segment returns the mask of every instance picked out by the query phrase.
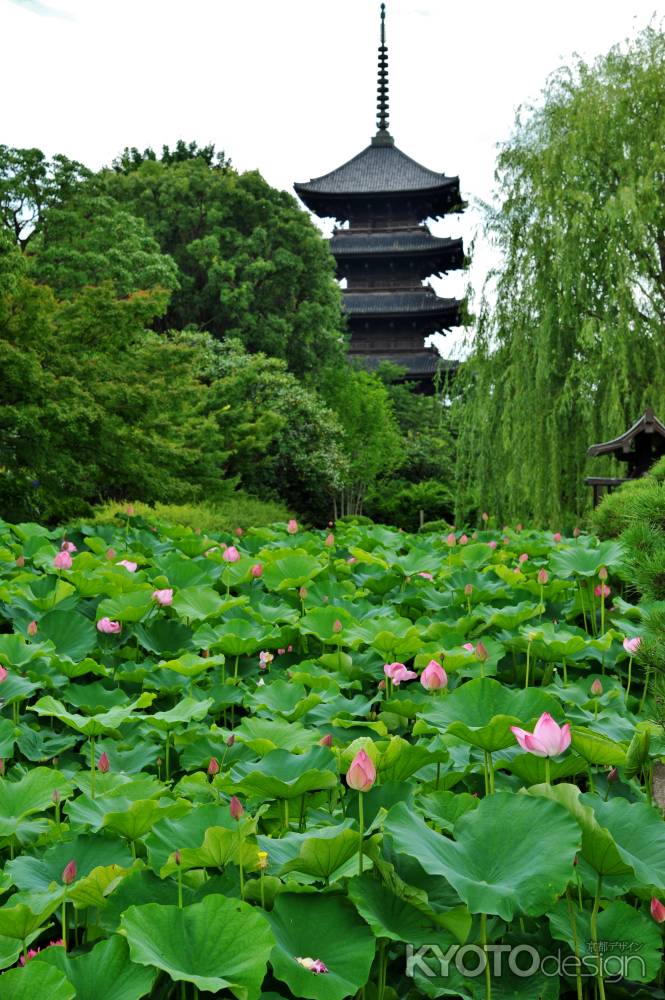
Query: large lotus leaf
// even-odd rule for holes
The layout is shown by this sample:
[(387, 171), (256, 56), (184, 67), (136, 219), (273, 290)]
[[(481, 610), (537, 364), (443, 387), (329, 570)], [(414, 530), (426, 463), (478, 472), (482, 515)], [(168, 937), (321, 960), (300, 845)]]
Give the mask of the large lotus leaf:
[(296, 871), (326, 882), (335, 880), (335, 873), (339, 872), (352, 857), (357, 862), (360, 836), (357, 831), (347, 828), (342, 829), (339, 826), (314, 830), (302, 840), (298, 855), (283, 867), (281, 873), (285, 874), (291, 871)]
[[(77, 995), (75, 988), (72, 983), (68, 981), (63, 972), (43, 962), (37, 962), (33, 960), (27, 963), (25, 967), (9, 970), (0, 977), (0, 1000), (41, 1000), (46, 997), (50, 1000), (72, 1000)], [(61, 948), (48, 950), (54, 950), (65, 951)]]
[(134, 633), (138, 640), (144, 648), (158, 656), (175, 655), (182, 650), (192, 649), (193, 645), (192, 636), (192, 630), (182, 623), (172, 619), (159, 617), (149, 622), (135, 626)]
[(362, 548), (351, 546), (348, 550), (357, 563), (380, 567), (382, 570), (389, 571), (390, 567), (388, 560), (390, 558), (395, 558), (394, 553), (388, 553), (378, 550), (375, 552), (369, 552)]
[(398, 569), (406, 576), (412, 576), (421, 572), (436, 572), (439, 568), (441, 564), (441, 556), (438, 552), (427, 549), (414, 547), (404, 556), (399, 555), (393, 557), (390, 561), (391, 569)]
[(439, 698), (420, 715), (430, 724), (473, 745), (489, 751), (496, 751), (514, 745), (515, 739), (510, 727), (514, 725), (527, 726), (545, 711), (555, 716), (562, 714), (559, 702), (540, 689), (530, 688), (523, 690), (511, 690), (492, 678), (477, 678), (462, 685), (449, 694)]
[(23, 941), (40, 928), (59, 906), (62, 898), (61, 892), (43, 892), (32, 891), (15, 893), (0, 909), (0, 936), (7, 937)]
[(54, 654), (50, 659), (50, 666), (52, 670), (63, 674), (67, 677), (71, 679), (83, 676), (87, 674), (93, 674), (101, 677), (106, 676), (108, 672), (106, 667), (89, 657), (76, 662), (66, 657), (60, 657)]
[(573, 750), (583, 758), (589, 764), (610, 766), (624, 764), (626, 757), (626, 751), (622, 746), (603, 734), (594, 732), (582, 727), (574, 726), (571, 730), (571, 743)]
[(213, 588), (204, 586), (197, 586), (183, 589), (176, 592), (173, 600), (172, 607), (180, 617), (186, 621), (199, 621), (220, 613), (223, 602), (219, 594)]
[(72, 793), (72, 786), (65, 776), (57, 770), (44, 767), (35, 767), (17, 781), (9, 780), (0, 780), (0, 836), (10, 835), (13, 824), (17, 819), (43, 810), (52, 806), (52, 795), (57, 790), (63, 798)]
[(109, 896), (131, 871), (143, 863), (139, 860), (135, 860), (131, 867), (122, 867), (115, 864), (96, 867), (87, 875), (79, 879), (68, 889), (67, 898), (73, 902), (77, 910), (91, 907), (99, 911), (107, 905)]
[(227, 989), (240, 1000), (257, 1000), (274, 940), (269, 924), (262, 912), (236, 899), (229, 899), (219, 895), (210, 895), (201, 902), (183, 908), (154, 904), (129, 907), (122, 916), (122, 928), (127, 936), (132, 961), (147, 966), (162, 969), (174, 980), (194, 983), (202, 991), (216, 992)]
[(179, 867), (183, 870), (194, 868), (215, 868), (223, 870), (228, 863), (239, 864), (241, 859), (246, 869), (256, 868), (258, 863), (257, 845), (246, 838), (245, 833), (253, 829), (254, 823), (252, 819), (240, 826), (236, 822), (230, 830), (227, 826), (210, 827), (205, 831), (202, 844), (196, 848), (181, 848), (180, 864), (176, 863), (173, 853), (160, 871), (160, 876), (164, 878), (177, 872)]
[(39, 638), (52, 640), (57, 653), (68, 657), (75, 661), (83, 660), (96, 646), (98, 642), (98, 633), (93, 623), (81, 614), (75, 611), (54, 610), (48, 613), (39, 620)]
[(291, 723), (281, 719), (265, 719), (246, 716), (234, 731), (237, 739), (245, 744), (256, 753), (265, 755), (278, 748), (289, 751), (301, 751), (318, 744), (320, 738), (317, 733), (306, 729), (301, 723)]
[[(256, 621), (245, 618), (233, 618), (213, 628), (208, 625), (209, 633), (204, 646), (213, 652), (221, 652), (231, 656), (250, 655), (256, 652), (272, 635), (272, 628)], [(199, 630), (197, 637), (203, 631)]]
[(177, 727), (182, 724), (200, 721), (205, 718), (212, 704), (212, 699), (207, 699), (200, 701), (190, 697), (186, 697), (173, 708), (167, 711), (157, 712), (144, 717), (150, 726), (165, 732)]
[(63, 870), (70, 861), (75, 861), (77, 870), (77, 878), (82, 878), (90, 873), (95, 867), (115, 865), (128, 868), (132, 862), (132, 856), (127, 846), (118, 840), (97, 836), (79, 836), (68, 842), (56, 844), (45, 852), (41, 858), (31, 857), (26, 855), (7, 862), (5, 869), (16, 886), (21, 890), (46, 891), (53, 882), (61, 884)]
[(22, 635), (14, 634), (2, 634), (0, 638), (0, 663), (10, 668), (24, 667), (32, 660), (47, 655), (52, 649), (51, 643), (39, 642), (27, 642)]
[[(546, 779), (546, 759), (529, 753), (520, 753), (508, 760), (503, 760), (496, 761), (496, 767), (508, 770), (529, 785), (544, 783)], [(561, 760), (550, 760), (549, 764), (550, 774), (550, 780), (555, 781), (571, 777), (587, 771), (587, 765), (585, 761), (574, 753), (564, 755)]]
[(480, 800), (467, 793), (456, 793), (444, 790), (417, 797), (417, 807), (427, 818), (431, 820), (444, 831), (452, 833), (455, 825), (460, 817), (478, 806)]
[(306, 689), (301, 685), (279, 679), (255, 690), (253, 694), (246, 698), (244, 703), (254, 711), (261, 709), (267, 709), (272, 713), (285, 716), (289, 718), (298, 718), (321, 702), (321, 698), (317, 695), (307, 695)]
[(565, 658), (569, 658), (585, 650), (588, 645), (588, 637), (580, 633), (554, 626), (551, 622), (522, 628), (518, 636), (508, 637), (500, 636), (510, 648), (525, 650), (530, 646), (532, 658), (551, 662), (558, 662)]
[(108, 688), (99, 682), (92, 682), (87, 684), (69, 684), (65, 690), (63, 696), (67, 703), (88, 713), (102, 712), (118, 705), (126, 704), (128, 695), (119, 688)]
[[(354, 640), (346, 634), (349, 626), (355, 624), (355, 620), (348, 610), (337, 606), (328, 605), (309, 610), (298, 623), (299, 632), (316, 636), (323, 643), (347, 646), (357, 644), (358, 640)], [(337, 627), (340, 622), (342, 626), (341, 630)]]
[[(622, 978), (631, 982), (650, 982), (655, 979), (661, 967), (662, 955), (662, 935), (653, 920), (623, 901), (615, 901), (599, 912), (597, 924), (598, 941), (602, 943), (602, 961), (604, 974), (608, 979), (620, 973)], [(560, 901), (549, 917), (552, 936), (566, 942), (574, 951), (576, 942), (573, 936), (570, 917), (566, 903)], [(582, 942), (590, 942), (592, 938), (589, 911), (575, 908), (577, 947)], [(626, 948), (628, 942), (632, 945), (631, 950)]]
[[(371, 930), (344, 896), (308, 895), (283, 893), (277, 896), (273, 910), (267, 915), (277, 941), (270, 960), (275, 976), (287, 985), (294, 997), (322, 1000), (341, 1000), (354, 995), (367, 982), (375, 951), (375, 941)], [(302, 967), (297, 960), (300, 956), (323, 960), (328, 970), (327, 974), (317, 975)]]
[(158, 663), (159, 669), (169, 670), (187, 677), (198, 677), (207, 670), (224, 663), (224, 656), (220, 654), (212, 657), (201, 657), (194, 653), (187, 652), (176, 658), (167, 661), (163, 660)]
[(156, 570), (167, 577), (170, 585), (178, 590), (202, 584), (212, 585), (220, 575), (221, 569), (220, 565), (208, 559), (186, 559), (179, 553), (171, 550), (161, 554), (153, 561)]
[(251, 607), (260, 620), (272, 624), (283, 623), (296, 624), (300, 616), (298, 608), (292, 606), (279, 598), (261, 591), (256, 591), (251, 598)]
[(492, 607), (477, 608), (477, 614), (482, 615), (483, 625), (480, 632), (490, 628), (495, 629), (513, 629), (523, 622), (535, 617), (540, 613), (540, 605), (529, 602), (522, 602), (512, 607), (504, 607), (499, 609)]
[(76, 731), (90, 737), (98, 736), (115, 730), (128, 721), (139, 721), (134, 712), (151, 704), (155, 697), (154, 693), (145, 692), (134, 701), (123, 706), (115, 706), (107, 711), (89, 717), (76, 713), (70, 713), (62, 703), (50, 696), (43, 697), (34, 706), (30, 706), (30, 710), (41, 716), (55, 717)]
[(145, 839), (150, 867), (156, 872), (160, 871), (174, 851), (189, 848), (196, 849), (202, 845), (207, 828), (221, 826), (231, 829), (235, 826), (227, 805), (197, 805), (184, 815), (177, 818), (160, 819), (154, 826), (151, 832)]
[(105, 617), (127, 623), (140, 621), (154, 606), (154, 600), (152, 596), (152, 587), (148, 585), (143, 589), (135, 589), (128, 593), (121, 594), (115, 597), (103, 600), (98, 606), (96, 614), (98, 620)]
[(643, 802), (631, 802), (621, 797), (616, 797), (606, 802), (586, 792), (579, 797), (581, 802), (592, 807), (599, 824), (609, 831), (624, 862), (632, 868), (643, 885), (665, 890), (665, 826), (659, 811)]
[(325, 565), (315, 558), (299, 549), (291, 553), (271, 560), (264, 568), (263, 581), (268, 590), (279, 591), (298, 589), (305, 585), (323, 571)]
[[(514, 794), (499, 792), (480, 801), (478, 808), (462, 816), (454, 827), (455, 841), (435, 832), (403, 803), (394, 806), (387, 815), (384, 829), (392, 838), (395, 851), (415, 858), (427, 873), (445, 877), (473, 913), (495, 914), (510, 922), (516, 913), (538, 916), (547, 911), (572, 877), (574, 858), (581, 840), (580, 828), (565, 809), (553, 803)], [(525, 803), (539, 802), (538, 809)]]
[(348, 895), (360, 914), (369, 925), (377, 938), (388, 938), (394, 941), (410, 943), (418, 947), (425, 944), (437, 944), (445, 950), (455, 940), (444, 933), (434, 918), (434, 914), (425, 912), (425, 907), (418, 908), (406, 899), (398, 895), (370, 873), (365, 873), (352, 879), (348, 885)]
[[(113, 932), (119, 928), (122, 914), (128, 907), (151, 903), (163, 905), (178, 905), (178, 885), (175, 879), (162, 879), (148, 869), (134, 869), (121, 880), (116, 888), (106, 896), (106, 905), (99, 911), (99, 922), (106, 931)], [(184, 904), (195, 901), (194, 892), (186, 885), (182, 886)], [(71, 898), (75, 898), (74, 892)]]
[(382, 782), (393, 781), (398, 782), (406, 780), (426, 765), (439, 763), (448, 759), (449, 753), (447, 749), (431, 750), (427, 746), (410, 744), (400, 737), (393, 737), (388, 745), (383, 749), (377, 765), (377, 769)]
[(624, 551), (622, 546), (619, 542), (608, 540), (603, 542), (595, 548), (588, 548), (579, 542), (570, 548), (562, 549), (553, 552), (550, 558), (550, 565), (553, 572), (560, 576), (567, 577), (577, 576), (588, 577), (595, 576), (600, 568), (616, 569), (621, 563), (624, 557)]
[(310, 791), (336, 787), (338, 780), (335, 757), (327, 747), (322, 746), (314, 748), (303, 754), (292, 754), (285, 750), (273, 750), (257, 763), (240, 762), (232, 769), (228, 778), (222, 781), (222, 787), (238, 794), (255, 795), (288, 799), (298, 797)]
[(128, 942), (118, 934), (98, 943), (89, 953), (75, 957), (69, 956), (64, 948), (49, 948), (39, 954), (36, 960), (61, 971), (75, 988), (76, 1000), (138, 1000), (151, 992), (158, 970), (135, 964), (129, 960)]

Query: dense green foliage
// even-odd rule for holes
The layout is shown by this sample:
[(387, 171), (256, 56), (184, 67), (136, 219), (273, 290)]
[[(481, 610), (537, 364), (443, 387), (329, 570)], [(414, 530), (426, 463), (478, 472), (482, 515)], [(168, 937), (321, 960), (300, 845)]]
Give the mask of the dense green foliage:
[[(362, 993), (377, 1000), (459, 997), (477, 1000), (657, 996), (662, 944), (658, 907), (665, 894), (665, 823), (652, 801), (651, 765), (663, 749), (663, 727), (642, 718), (642, 675), (621, 640), (638, 635), (644, 607), (615, 596), (625, 577), (620, 546), (586, 537), (563, 538), (539, 531), (481, 531), (476, 537), (407, 534), (360, 519), (310, 533), (282, 523), (231, 535), (180, 527), (141, 511), (67, 531), (0, 523), (0, 736), (1, 1000), (171, 1000), (205, 994), (248, 1000), (344, 1000)], [(512, 976), (506, 949), (529, 944), (532, 975)], [(548, 726), (547, 758), (524, 745), (536, 724)], [(438, 945), (448, 964), (431, 951), (408, 963), (421, 944)], [(593, 595), (606, 579), (615, 605)], [(483, 976), (483, 949), (496, 946)]]
[(625, 47), (615, 49), (591, 66), (580, 61), (550, 78), (540, 104), (519, 113), (515, 133), (499, 154), (497, 173), (499, 207), (488, 216), (488, 233), (504, 257), (482, 303), (472, 355), (467, 367), (465, 400), (460, 416), (458, 510), (491, 510), (503, 519), (518, 516), (560, 526), (565, 519), (574, 524), (591, 501), (583, 476), (610, 473), (600, 460), (586, 461), (586, 447), (624, 431), (650, 404), (659, 413), (665, 389), (665, 354), (661, 348), (665, 315), (665, 205), (662, 182), (665, 165), (665, 36), (649, 28)]

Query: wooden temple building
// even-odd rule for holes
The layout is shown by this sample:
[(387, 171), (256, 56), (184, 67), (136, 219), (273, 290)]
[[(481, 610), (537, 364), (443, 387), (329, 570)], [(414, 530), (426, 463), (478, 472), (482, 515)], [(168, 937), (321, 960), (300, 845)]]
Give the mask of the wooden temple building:
[(424, 279), (464, 267), (463, 240), (433, 237), (425, 221), (463, 210), (458, 177), (450, 177), (426, 168), (398, 149), (389, 131), (388, 52), (385, 37), (385, 4), (381, 4), (377, 117), (377, 131), (369, 145), (349, 161), (329, 173), (305, 183), (295, 183), (295, 191), (308, 208), (318, 216), (335, 218), (337, 225), (329, 245), (336, 260), (338, 278), (347, 280), (342, 299), (351, 335), (349, 355), (362, 358), (365, 366), (374, 370), (382, 361), (390, 361), (406, 370), (405, 379), (416, 382), (421, 392), (433, 392), (437, 370), (453, 367), (433, 348), (426, 349), (423, 342), (427, 336), (462, 324), (460, 300), (439, 297)]
[(665, 454), (665, 426), (655, 415), (651, 408), (647, 408), (646, 412), (623, 434), (612, 440), (590, 446), (587, 451), (587, 455), (592, 457), (604, 455), (610, 455), (627, 465), (627, 473), (625, 477), (588, 477), (585, 483), (593, 488), (593, 501), (595, 507), (605, 492), (610, 492), (618, 486), (631, 479), (636, 479), (645, 475), (656, 461)]

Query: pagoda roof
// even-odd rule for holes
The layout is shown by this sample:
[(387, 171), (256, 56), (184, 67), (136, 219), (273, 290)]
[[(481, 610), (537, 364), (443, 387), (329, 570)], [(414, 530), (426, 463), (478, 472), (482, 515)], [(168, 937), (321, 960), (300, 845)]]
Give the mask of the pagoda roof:
[(398, 254), (414, 254), (458, 251), (463, 255), (463, 240), (459, 238), (443, 238), (434, 236), (424, 229), (420, 232), (409, 231), (375, 232), (361, 233), (349, 230), (343, 230), (333, 236), (329, 243), (331, 251), (336, 257), (347, 256), (358, 256), (367, 254), (392, 256)]
[(308, 182), (296, 183), (294, 187), (299, 196), (305, 201), (308, 194), (347, 196), (352, 195), (389, 194), (393, 195), (430, 191), (443, 188), (454, 189), (459, 202), (459, 179), (430, 170), (402, 152), (399, 148), (387, 142), (373, 142), (354, 157), (334, 170)]
[(361, 356), (364, 367), (371, 371), (376, 370), (383, 362), (389, 362), (407, 370), (407, 377), (433, 377), (437, 371), (453, 371), (459, 366), (456, 361), (444, 359), (436, 350), (424, 348), (422, 350), (409, 352), (383, 353), (374, 353)]
[(627, 453), (633, 449), (635, 438), (642, 434), (655, 435), (665, 438), (665, 426), (655, 415), (650, 406), (641, 417), (623, 434), (612, 440), (590, 446), (587, 451), (587, 455), (595, 457), (602, 454)]
[(342, 298), (343, 307), (346, 312), (354, 316), (365, 315), (369, 316), (412, 315), (446, 315), (450, 326), (459, 325), (459, 301), (454, 298), (444, 298), (437, 296), (434, 292), (424, 287), (418, 290), (396, 291), (344, 292)]

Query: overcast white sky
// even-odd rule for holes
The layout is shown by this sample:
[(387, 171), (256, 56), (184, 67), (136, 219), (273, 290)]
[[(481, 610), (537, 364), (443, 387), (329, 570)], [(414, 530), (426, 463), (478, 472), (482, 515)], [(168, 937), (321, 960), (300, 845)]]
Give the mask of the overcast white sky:
[[(239, 170), (258, 168), (271, 184), (291, 191), (293, 182), (324, 174), (360, 151), (375, 131), (375, 100), (379, 2), (373, 0), (0, 0), (0, 92), (3, 96), (0, 118), (0, 144), (41, 148), (48, 156), (60, 151), (94, 168), (109, 163), (124, 146), (159, 148), (182, 138), (223, 148)], [(665, 13), (656, 0), (387, 0), (391, 115), (390, 128), (400, 149), (432, 169), (460, 176), (463, 196), (472, 204), (465, 214), (436, 225), (438, 235), (463, 235), (467, 244), (479, 227), (479, 216), (473, 201), (491, 198), (497, 144), (509, 137), (517, 105), (536, 99), (547, 77), (575, 52), (590, 60)], [(471, 280), (478, 289), (492, 256), (479, 235)], [(453, 274), (435, 285), (441, 295), (461, 295), (467, 278)], [(459, 350), (461, 331), (455, 332), (441, 345), (448, 356)]]

